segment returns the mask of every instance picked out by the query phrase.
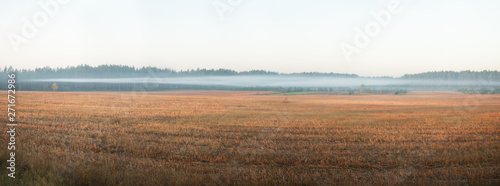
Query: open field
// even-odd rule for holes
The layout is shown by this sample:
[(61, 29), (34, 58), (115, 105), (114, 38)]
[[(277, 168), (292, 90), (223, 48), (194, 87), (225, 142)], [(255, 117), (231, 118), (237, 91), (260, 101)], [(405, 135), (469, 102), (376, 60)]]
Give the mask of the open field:
[[(1, 155), (0, 184), (55, 185), (182, 185), (193, 184), (214, 185), (253, 184), (263, 185), (316, 184), (375, 184), (456, 185), (460, 184), (485, 185), (500, 185), (500, 95), (471, 95), (448, 92), (422, 92), (399, 95), (258, 95), (254, 92), (206, 91), (175, 91), (142, 93), (110, 92), (18, 92), (16, 113), (20, 124), (18, 128), (17, 178), (13, 180), (6, 176), (7, 136), (5, 131), (0, 141), (4, 145), (0, 150)], [(7, 107), (7, 99), (0, 99), (0, 105)], [(6, 117), (2, 117), (2, 123), (7, 123)]]

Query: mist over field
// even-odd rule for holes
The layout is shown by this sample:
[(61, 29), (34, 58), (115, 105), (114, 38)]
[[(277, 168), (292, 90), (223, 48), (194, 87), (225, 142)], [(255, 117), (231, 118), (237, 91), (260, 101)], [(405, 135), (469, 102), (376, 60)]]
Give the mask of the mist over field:
[(288, 87), (358, 87), (364, 85), (374, 87), (388, 87), (439, 86), (500, 86), (500, 82), (492, 81), (472, 81), (450, 80), (411, 80), (403, 79), (381, 78), (342, 78), (320, 77), (300, 77), (266, 76), (207, 76), (203, 77), (160, 77), (138, 78), (91, 78), (39, 79), (35, 79), (25, 80), (28, 82), (53, 82), (82, 83), (136, 83), (159, 84), (171, 84), (194, 85), (211, 85), (243, 87), (264, 87), (268, 86), (273, 87), (277, 86)]
[[(93, 67), (86, 64), (74, 67), (58, 68), (17, 69), (7, 68), (0, 72), (0, 77), (6, 77), (7, 72), (16, 72), (19, 84), (19, 90), (36, 91), (155, 91), (182, 90), (234, 90), (257, 91), (302, 92), (316, 92), (347, 93), (351, 94), (364, 92), (371, 93), (395, 93), (410, 91), (457, 91), (465, 93), (500, 94), (500, 71), (463, 71), (457, 72), (451, 71), (426, 72), (415, 74), (406, 74), (400, 77), (381, 76), (377, 77), (360, 76), (356, 74), (311, 72), (291, 73), (274, 72), (265, 70), (237, 71), (229, 69), (207, 69), (175, 70), (167, 68), (148, 67), (136, 68), (132, 66), (104, 65)], [(0, 81), (0, 85), (5, 81)]]

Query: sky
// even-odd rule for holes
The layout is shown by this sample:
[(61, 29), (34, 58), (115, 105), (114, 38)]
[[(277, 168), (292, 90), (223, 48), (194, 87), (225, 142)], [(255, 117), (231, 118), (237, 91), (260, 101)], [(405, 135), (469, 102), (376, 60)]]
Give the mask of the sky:
[(241, 71), (259, 69), (288, 73), (295, 72), (323, 72), (352, 73), (364, 76), (399, 76), (411, 73), (446, 70), (500, 70), (500, 1), (488, 0), (332, 0), (110, 0), (26, 0), (22, 1), (2, 0), (0, 4), (0, 66), (12, 66), (17, 68), (62, 67), (84, 64), (95, 66), (103, 64), (119, 64), (139, 67), (150, 66), (180, 70), (203, 68), (223, 68)]

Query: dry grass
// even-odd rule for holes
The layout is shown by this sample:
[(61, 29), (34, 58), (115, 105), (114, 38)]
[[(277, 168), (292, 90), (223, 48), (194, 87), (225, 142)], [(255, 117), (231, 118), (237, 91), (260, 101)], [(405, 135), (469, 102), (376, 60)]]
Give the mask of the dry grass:
[[(254, 92), (189, 91), (185, 92), (121, 93), (79, 93), (19, 92), (17, 99), (17, 115), (21, 124), (18, 128), (18, 179), (14, 180), (7, 177), (5, 168), (0, 169), (2, 184), (43, 185), (229, 185), (238, 184), (279, 185), (300, 184), (353, 184), (394, 185), (405, 184), (426, 185), (430, 184), (445, 185), (469, 184), (476, 185), (500, 185), (500, 95), (474, 95), (428, 92), (400, 96), (388, 95), (295, 95), (281, 96), (259, 95)], [(7, 159), (6, 146), (0, 150), (1, 159)], [(4, 134), (0, 142), (5, 145), (8, 139)], [(0, 105), (7, 105), (6, 99), (0, 99)], [(4, 160), (0, 166), (6, 167)]]

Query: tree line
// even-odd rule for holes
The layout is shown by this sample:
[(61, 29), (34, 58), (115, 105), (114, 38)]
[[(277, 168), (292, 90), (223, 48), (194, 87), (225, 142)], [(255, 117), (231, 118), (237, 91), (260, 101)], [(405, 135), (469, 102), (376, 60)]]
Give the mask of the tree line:
[[(204, 69), (175, 70), (169, 68), (147, 67), (143, 67), (137, 68), (132, 66), (122, 65), (100, 65), (98, 66), (82, 65), (76, 66), (68, 66), (64, 68), (60, 67), (54, 68), (46, 67), (31, 69), (18, 69), (5, 66), (0, 72), (2, 75), (8, 73), (17, 73), (24, 79), (68, 78), (119, 78), (142, 77), (154, 76), (161, 77), (188, 76), (227, 76), (250, 75), (269, 75), (292, 76), (310, 76), (314, 77), (318, 76), (337, 77), (352, 78), (361, 77), (355, 74), (339, 73), (301, 72), (303, 73), (282, 73), (263, 70), (237, 71), (229, 69)], [(500, 71), (472, 71), (468, 70), (459, 72), (453, 71), (438, 71), (410, 74), (406, 74), (401, 77), (393, 79), (442, 80), (468, 80), (475, 81), (479, 80), (484, 81), (500, 81)], [(373, 77), (376, 78), (393, 78), (385, 76), (383, 77)]]
[(236, 72), (238, 71), (227, 69), (199, 69), (201, 68), (177, 71), (169, 68), (147, 67), (136, 68), (136, 67), (124, 65), (100, 65), (95, 67), (88, 65), (79, 65), (77, 66), (70, 66), (63, 68), (60, 67), (54, 68), (47, 67), (31, 69), (15, 69), (11, 67), (5, 67), (1, 73), (6, 74), (4, 73), (12, 72), (17, 74), (24, 79), (38, 79), (61, 78), (123, 78), (146, 77), (167, 77), (190, 76), (232, 76), (255, 75), (272, 75), (295, 76), (318, 76), (341, 77), (359, 77), (354, 74), (332, 73), (319, 73), (315, 72), (299, 73), (293, 73), (287, 74), (262, 70), (255, 70)]
[(500, 81), (500, 71), (494, 70), (496, 71), (486, 71), (488, 70), (480, 71), (472, 71), (468, 70), (466, 71), (462, 71), (458, 72), (454, 71), (440, 71), (428, 72), (413, 74), (407, 74), (401, 77), (401, 79), (407, 79), (428, 80), (450, 80), (473, 81)]

